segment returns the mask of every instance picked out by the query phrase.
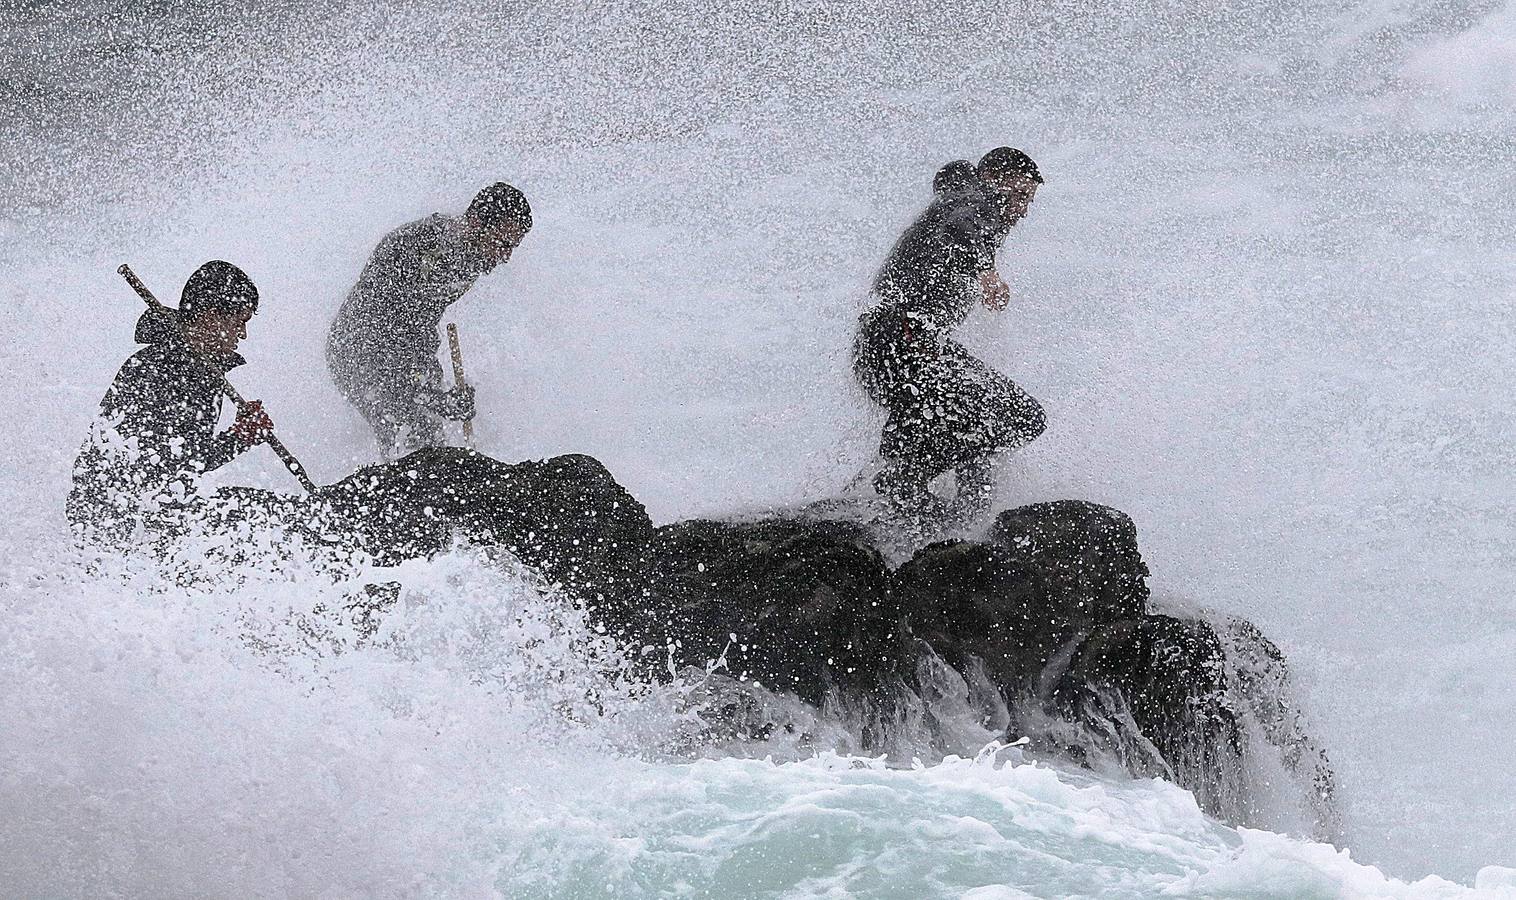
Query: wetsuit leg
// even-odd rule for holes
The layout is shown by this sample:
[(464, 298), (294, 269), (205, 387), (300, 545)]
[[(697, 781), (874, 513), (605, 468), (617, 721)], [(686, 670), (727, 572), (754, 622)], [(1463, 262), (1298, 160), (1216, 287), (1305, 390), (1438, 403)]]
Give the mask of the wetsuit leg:
[(1045, 412), (1038, 401), (1009, 379), (972, 355), (956, 341), (945, 341), (944, 356), (950, 358), (951, 377), (955, 383), (954, 398), (946, 412), (960, 429), (965, 455), (976, 456), (1021, 448), (1042, 434), (1046, 425)]
[(935, 518), (941, 515), (943, 504), (928, 488), (929, 481), (946, 468), (933, 466), (932, 456), (924, 451), (923, 440), (928, 431), (921, 395), (922, 371), (932, 358), (917, 341), (911, 341), (902, 312), (880, 307), (863, 315), (854, 349), (854, 373), (872, 400), (887, 408), (889, 414), (881, 435), (879, 454), (883, 466), (873, 479), (876, 490), (902, 513), (917, 518)]
[(351, 388), (339, 383), (345, 395), (372, 429), (384, 459), (395, 459), (417, 449), (443, 445), (441, 425), (430, 412), (418, 404), (410, 392), (383, 385), (356, 386)]
[(1045, 428), (1045, 414), (1040, 404), (1019, 386), (972, 355), (957, 342), (947, 341), (944, 348), (944, 368), (940, 405), (944, 439), (937, 450), (955, 472), (958, 489), (950, 514), (955, 521), (971, 521), (986, 512), (993, 496), (995, 460), (1002, 453), (1021, 448), (1039, 436)]
[(905, 356), (903, 385), (892, 395), (891, 414), (881, 452), (886, 459), (899, 460), (900, 491), (926, 491), (926, 484), (943, 472), (954, 470), (959, 486), (958, 499), (946, 513), (955, 519), (970, 520), (983, 512), (991, 498), (995, 455), (1022, 447), (1041, 434), (1045, 426), (1045, 415), (1040, 404), (1017, 385), (976, 358), (955, 341), (942, 340), (933, 352)]
[(383, 416), (393, 430), (393, 445), (396, 449), (395, 458), (423, 448), (442, 446), (444, 443), (441, 424), (431, 412), (415, 401), (414, 397), (406, 396), (402, 398), (394, 398), (387, 404)]
[(950, 513), (953, 518), (962, 522), (968, 522), (978, 518), (988, 509), (994, 494), (994, 476), (997, 453), (972, 460), (963, 464), (956, 470), (957, 492)]

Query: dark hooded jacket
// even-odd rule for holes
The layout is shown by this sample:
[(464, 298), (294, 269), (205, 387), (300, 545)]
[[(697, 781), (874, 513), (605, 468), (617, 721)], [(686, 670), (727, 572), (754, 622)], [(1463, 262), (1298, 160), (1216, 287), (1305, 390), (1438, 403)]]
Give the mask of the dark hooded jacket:
[(900, 237), (875, 280), (874, 292), (885, 308), (905, 316), (922, 328), (948, 331), (960, 324), (983, 294), (977, 277), (994, 266), (996, 252), (1010, 230), (996, 193), (983, 183), (966, 160), (946, 164), (934, 179), (934, 199)]
[(217, 359), (196, 358), (169, 322), (151, 310), (138, 321), (134, 339), (145, 346), (124, 363), (101, 402), (100, 411), (75, 462), (66, 512), (75, 525), (127, 530), (148, 509), (184, 500), (193, 490), (196, 476), (223, 466), (251, 446), (231, 431), (216, 431), (222, 408), (222, 375), (245, 362), (236, 352)]
[(459, 299), (489, 267), (489, 263), (461, 238), (461, 220), (436, 214), (395, 229), (380, 242), (330, 327), (326, 352), (329, 367), (345, 395), (367, 390), (413, 402), (416, 387), (441, 388), (443, 373), (436, 356), (440, 347), (438, 327), (448, 307)]
[(1011, 227), (1000, 197), (979, 178), (972, 163), (958, 161), (943, 167), (934, 180), (934, 200), (897, 241), (873, 288), (880, 304), (862, 314), (854, 349), (854, 372), (868, 395), (890, 412), (879, 445), (882, 460), (905, 463), (908, 471), (925, 480), (949, 469), (959, 469), (1000, 451), (1017, 448), (1036, 438), (1045, 426), (1045, 414), (1035, 399), (978, 359), (948, 335), (984, 295), (979, 276), (994, 267), (995, 254)]

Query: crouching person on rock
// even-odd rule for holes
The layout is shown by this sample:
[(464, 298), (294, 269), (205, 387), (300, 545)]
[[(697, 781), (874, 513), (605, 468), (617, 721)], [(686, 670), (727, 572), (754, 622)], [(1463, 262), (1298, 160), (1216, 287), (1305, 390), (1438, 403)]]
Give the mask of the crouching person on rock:
[(147, 310), (136, 324), (135, 340), (144, 346), (123, 364), (101, 402), (99, 412), (73, 466), (73, 485), (66, 503), (67, 517), (80, 536), (95, 543), (120, 544), (129, 540), (138, 526), (160, 527), (180, 516), (195, 499), (198, 476), (216, 469), (269, 438), (274, 425), (256, 400), (242, 406), (230, 428), (219, 431), (224, 373), (245, 362), (236, 351), (258, 306), (258, 289), (240, 268), (218, 259), (201, 265), (185, 284), (178, 310)]
[(523, 193), (502, 181), (481, 190), (461, 217), (436, 214), (395, 229), (380, 242), (330, 326), (326, 351), (327, 364), (338, 389), (372, 427), (385, 459), (394, 459), (418, 449), (443, 445), (442, 422), (472, 420), (475, 411), (473, 391), (466, 384), (446, 390), (437, 356), (441, 344), (438, 328), (447, 309), (467, 292), (479, 278), (507, 261), (532, 226), (531, 209)]
[[(1024, 216), (1042, 179), (1034, 162), (1019, 150), (1003, 147), (988, 152), (977, 165), (962, 160), (946, 165), (934, 178), (934, 198), (895, 244), (872, 289), (879, 304), (861, 317), (854, 348), (854, 372), (869, 396), (889, 412), (880, 443), (882, 467), (873, 481), (880, 494), (901, 514), (927, 524), (951, 524), (971, 520), (984, 512), (992, 496), (994, 460), (998, 454), (1024, 446), (1042, 433), (1046, 423), (1042, 406), (1024, 390), (971, 354), (950, 336), (979, 301), (996, 312), (1006, 307), (1010, 292), (995, 268), (995, 254), (1012, 227)], [(946, 504), (927, 487), (937, 475), (954, 471), (958, 490), (954, 504)]]

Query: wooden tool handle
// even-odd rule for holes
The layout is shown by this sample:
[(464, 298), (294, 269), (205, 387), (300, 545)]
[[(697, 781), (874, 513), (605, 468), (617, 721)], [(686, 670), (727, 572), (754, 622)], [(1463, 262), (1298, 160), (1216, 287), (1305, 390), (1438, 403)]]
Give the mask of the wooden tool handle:
[[(446, 327), (455, 382), (458, 387), (466, 384), (464, 369), (457, 327), (454, 323), (447, 323)], [(472, 418), (463, 421), (463, 429), (466, 442), (472, 447), (473, 433)]]

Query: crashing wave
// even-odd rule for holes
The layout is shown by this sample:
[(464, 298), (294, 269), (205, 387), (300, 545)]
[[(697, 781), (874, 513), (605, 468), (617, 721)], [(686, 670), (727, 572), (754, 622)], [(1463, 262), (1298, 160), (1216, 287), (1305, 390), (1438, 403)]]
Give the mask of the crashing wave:
[[(253, 548), (318, 556), (336, 587), (331, 599), (290, 614), (281, 637), (249, 635), (266, 654), (339, 652), (381, 637), (381, 622), (417, 613), (402, 602), (404, 579), (383, 575), (466, 542), (484, 549), (497, 565), (523, 567), (598, 635), (579, 655), (606, 678), (676, 685), (681, 726), (657, 735), (647, 750), (677, 756), (776, 754), (799, 759), (825, 750), (884, 757), (896, 763), (969, 754), (988, 742), (1025, 741), (1033, 753), (1092, 769), (1163, 778), (1192, 791), (1204, 811), (1234, 824), (1302, 827), (1321, 840), (1339, 836), (1332, 770), (1296, 707), (1283, 654), (1249, 622), (1153, 612), (1133, 522), (1115, 509), (1072, 499), (1005, 510), (980, 538), (930, 543), (893, 568), (881, 548), (892, 538), (875, 526), (807, 511), (729, 521), (692, 520), (654, 528), (642, 506), (597, 461), (580, 455), (509, 465), (470, 451), (440, 448), (363, 470), (308, 499), (243, 491), (224, 495), (202, 508), (200, 540), (178, 538), (180, 564), (220, 556), (228, 571), (246, 563)], [(560, 706), (566, 719), (596, 715), (593, 689)]]

